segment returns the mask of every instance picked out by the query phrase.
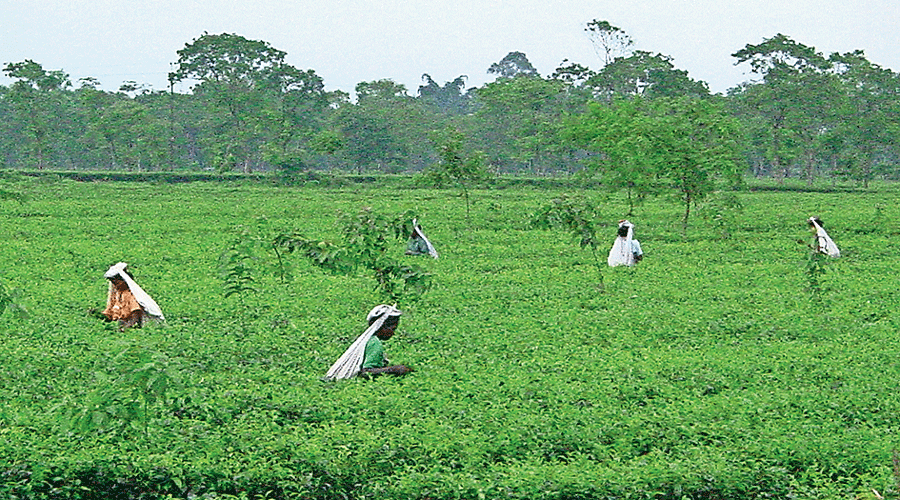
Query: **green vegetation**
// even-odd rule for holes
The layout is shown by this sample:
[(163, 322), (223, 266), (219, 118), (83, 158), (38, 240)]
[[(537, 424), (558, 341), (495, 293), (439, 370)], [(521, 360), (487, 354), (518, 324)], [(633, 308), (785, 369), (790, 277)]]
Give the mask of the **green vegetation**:
[[(900, 239), (898, 186), (874, 182), (866, 190), (840, 185), (750, 182), (750, 189), (702, 200), (688, 232), (682, 232), (683, 205), (648, 196), (629, 218), (636, 223), (646, 258), (635, 268), (604, 268), (604, 292), (598, 294), (595, 262), (566, 231), (532, 226), (553, 200), (576, 199), (590, 210), (593, 234), (611, 244), (627, 202), (625, 192), (611, 196), (547, 182), (472, 188), (470, 227), (457, 190), (414, 189), (412, 181), (311, 183), (288, 187), (248, 179), (225, 182), (81, 182), (56, 176), (9, 177), (2, 186), (22, 199), (0, 201), (4, 298), (10, 289), (29, 315), (0, 314), (0, 497), (25, 499), (502, 498), (542, 499), (637, 498), (899, 498), (900, 480), (893, 461), (900, 450), (898, 372)], [(366, 267), (346, 273), (325, 273), (300, 252), (281, 253), (285, 274), (265, 248), (276, 234), (304, 234), (322, 241), (344, 241), (340, 214), (358, 214), (367, 207), (380, 214), (416, 213), (441, 253), (439, 260), (403, 256), (403, 240), (385, 240), (385, 255), (397, 262), (420, 266), (432, 275), (433, 287), (415, 302), (399, 302), (405, 314), (388, 356), (417, 370), (407, 377), (325, 383), (319, 378), (365, 326), (365, 313), (383, 299)], [(161, 305), (168, 323), (123, 331), (95, 316), (107, 296), (103, 272), (114, 262), (127, 261), (137, 281)], [(824, 274), (809, 271), (807, 216), (821, 216), (843, 257), (823, 263)], [(238, 239), (253, 245), (240, 249), (254, 281), (234, 280), (236, 292), (226, 298), (220, 258)]]
[(287, 63), (287, 53), (265, 42), (227, 33), (203, 34), (172, 54), (168, 88), (156, 90), (128, 81), (116, 91), (101, 90), (101, 81), (88, 77), (73, 83), (62, 70), (46, 69), (36, 61), (4, 62), (0, 70), (13, 83), (0, 87), (0, 167), (20, 170), (93, 171), (216, 175), (278, 172), (277, 181), (287, 186), (305, 182), (314, 173), (407, 174), (427, 171), (458, 184), (467, 196), (471, 181), (485, 173), (539, 176), (588, 172), (608, 190), (625, 190), (628, 203), (639, 203), (643, 197), (673, 188), (684, 205), (684, 220), (719, 179), (741, 172), (778, 180), (797, 178), (812, 186), (818, 180), (853, 181), (865, 187), (872, 181), (900, 179), (900, 74), (870, 62), (862, 51), (826, 54), (781, 34), (733, 48), (734, 63), (745, 67), (749, 79), (722, 94), (710, 94), (707, 83), (693, 79), (666, 54), (637, 50), (629, 34), (605, 21), (593, 20), (584, 27), (600, 61), (564, 62), (549, 75), (540, 75), (523, 52), (512, 52), (483, 70), (497, 79), (477, 87), (467, 87), (464, 75), (442, 84), (425, 73), (417, 90), (388, 79), (358, 82), (353, 89), (326, 91), (325, 81), (312, 69), (301, 70)]

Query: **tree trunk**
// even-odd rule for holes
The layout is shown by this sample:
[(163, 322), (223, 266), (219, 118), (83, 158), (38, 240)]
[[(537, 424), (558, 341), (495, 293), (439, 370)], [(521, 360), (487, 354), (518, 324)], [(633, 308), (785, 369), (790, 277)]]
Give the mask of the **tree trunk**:
[(785, 175), (785, 169), (781, 165), (780, 159), (777, 155), (773, 159), (773, 173), (775, 177), (778, 184), (783, 186)]
[(692, 200), (690, 193), (685, 193), (685, 211), (683, 221), (683, 226), (682, 228), (683, 236), (686, 236), (687, 226), (688, 228), (688, 222), (690, 214), (690, 208)]

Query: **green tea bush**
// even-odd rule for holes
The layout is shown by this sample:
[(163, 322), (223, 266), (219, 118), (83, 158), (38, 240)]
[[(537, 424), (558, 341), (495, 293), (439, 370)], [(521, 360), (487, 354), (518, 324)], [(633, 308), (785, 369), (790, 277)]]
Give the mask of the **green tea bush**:
[[(716, 218), (701, 219), (683, 234), (679, 207), (649, 198), (631, 218), (639, 227), (646, 258), (636, 267), (603, 269), (604, 293), (597, 293), (595, 262), (565, 230), (532, 228), (529, 217), (572, 188), (525, 184), (479, 191), (472, 199), (471, 227), (454, 191), (357, 182), (340, 187), (279, 186), (263, 183), (185, 183), (92, 182), (23, 178), (8, 180), (26, 201), (0, 203), (4, 284), (29, 315), (0, 315), (0, 497), (13, 499), (512, 498), (532, 499), (647, 498), (875, 498), (900, 496), (894, 460), (899, 441), (897, 273), (900, 269), (897, 187), (886, 184), (870, 190), (828, 192), (768, 189), (733, 193), (742, 208), (728, 213), (728, 239)], [(272, 235), (291, 230), (323, 241), (344, 241), (338, 214), (358, 214), (365, 206), (380, 214), (418, 213), (441, 256), (439, 260), (405, 256), (403, 240), (385, 239), (384, 256), (402, 265), (426, 266), (435, 283), (418, 301), (398, 304), (405, 312), (397, 333), (386, 345), (391, 359), (416, 368), (408, 377), (324, 382), (319, 378), (365, 327), (365, 313), (384, 299), (367, 272), (327, 274), (299, 252), (283, 253), (284, 276), (271, 254)], [(105, 269), (117, 261), (127, 261), (138, 283), (158, 301), (168, 321), (122, 332), (96, 316), (106, 298)], [(812, 213), (824, 218), (843, 256), (828, 263), (826, 287), (808, 294), (806, 220)], [(238, 238), (260, 238), (240, 252), (266, 258), (249, 261), (253, 288), (242, 301), (224, 296), (220, 256)], [(623, 200), (592, 197), (598, 253), (613, 243)]]

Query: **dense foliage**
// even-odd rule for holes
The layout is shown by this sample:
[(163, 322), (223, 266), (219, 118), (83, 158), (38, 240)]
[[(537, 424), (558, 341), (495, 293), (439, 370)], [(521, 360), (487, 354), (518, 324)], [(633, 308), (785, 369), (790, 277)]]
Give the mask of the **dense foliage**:
[[(52, 176), (28, 178), (6, 173), (1, 187), (19, 199), (0, 199), (4, 291), (28, 315), (0, 314), (0, 496), (13, 499), (384, 498), (581, 498), (899, 498), (900, 478), (894, 468), (899, 448), (897, 275), (900, 270), (898, 187), (878, 182), (863, 190), (817, 183), (811, 191), (788, 180), (783, 188), (751, 180), (753, 190), (713, 196), (701, 202), (689, 232), (682, 233), (681, 207), (663, 198), (649, 198), (630, 215), (646, 256), (636, 268), (605, 268), (601, 291), (593, 258), (568, 231), (533, 227), (554, 199), (569, 200), (611, 244), (626, 203), (622, 195), (555, 187), (472, 188), (471, 225), (456, 191), (414, 187), (414, 181), (326, 186), (316, 181), (289, 187), (256, 182), (83, 182)], [(365, 313), (382, 298), (366, 272), (327, 274), (299, 254), (285, 255), (293, 270), (289, 277), (257, 267), (252, 293), (224, 295), (219, 257), (241, 234), (303, 234), (340, 242), (339, 214), (357, 214), (366, 206), (383, 215), (415, 211), (442, 256), (439, 260), (404, 256), (402, 240), (386, 247), (390, 258), (424, 267), (433, 275), (433, 288), (417, 302), (397, 304), (405, 311), (398, 334), (386, 343), (390, 358), (417, 369), (406, 377), (324, 383), (319, 377), (365, 327)], [(161, 305), (168, 323), (122, 332), (96, 315), (106, 299), (105, 269), (125, 260), (139, 282)], [(811, 263), (805, 218), (820, 215), (843, 257)]]
[[(664, 54), (633, 50), (633, 41), (623, 30), (595, 19), (585, 29), (602, 59), (598, 70), (566, 59), (549, 77), (538, 74), (523, 52), (512, 52), (485, 70), (497, 79), (478, 88), (466, 88), (464, 74), (442, 85), (423, 73), (423, 84), (415, 91), (388, 79), (357, 83), (354, 97), (343, 91), (325, 92), (325, 83), (313, 69), (300, 70), (284, 62), (286, 53), (264, 42), (232, 34), (204, 34), (176, 52), (168, 90), (155, 90), (129, 81), (116, 92), (104, 91), (94, 77), (72, 82), (64, 71), (44, 69), (37, 61), (5, 62), (2, 72), (14, 82), (0, 91), (0, 166), (14, 169), (253, 172), (278, 170), (287, 181), (310, 170), (397, 173), (419, 172), (444, 161), (431, 140), (434, 131), (458, 130), (465, 136), (466, 156), (482, 152), (491, 173), (572, 173), (596, 163), (597, 158), (613, 159), (630, 174), (607, 177), (609, 187), (622, 188), (623, 180), (641, 190), (656, 183), (653, 170), (635, 170), (646, 162), (639, 156), (622, 160), (621, 149), (635, 142), (605, 142), (590, 149), (570, 140), (569, 118), (598, 119), (598, 107), (621, 108), (623, 102), (641, 97), (654, 111), (644, 126), (671, 128), (671, 118), (686, 119), (687, 101), (695, 111), (712, 105), (737, 121), (724, 142), (738, 154), (740, 170), (780, 180), (797, 176), (812, 184), (819, 177), (867, 183), (877, 179), (897, 179), (900, 124), (900, 75), (867, 60), (862, 51), (825, 55), (782, 34), (735, 50), (735, 63), (747, 65), (754, 79), (729, 90), (726, 95), (710, 95), (707, 84), (693, 79)], [(710, 128), (696, 120), (682, 120), (688, 136), (710, 136)], [(192, 85), (187, 93), (174, 93), (175, 83)], [(694, 170), (698, 160), (692, 157), (679, 166)]]

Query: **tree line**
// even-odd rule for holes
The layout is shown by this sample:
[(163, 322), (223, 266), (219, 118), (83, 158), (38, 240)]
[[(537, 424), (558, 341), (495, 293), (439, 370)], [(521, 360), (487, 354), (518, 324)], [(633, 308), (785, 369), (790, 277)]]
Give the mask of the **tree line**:
[[(314, 70), (300, 70), (284, 62), (286, 54), (267, 43), (232, 34), (204, 34), (178, 50), (167, 90), (151, 90), (130, 81), (114, 92), (100, 90), (96, 78), (83, 78), (74, 84), (62, 70), (47, 70), (33, 60), (6, 63), (2, 70), (14, 83), (0, 87), (0, 168), (16, 169), (251, 172), (274, 171), (288, 176), (312, 170), (395, 173), (424, 171), (454, 162), (446, 158), (448, 138), (466, 161), (477, 158), (485, 172), (543, 174), (583, 172), (636, 198), (675, 185), (687, 206), (712, 183), (746, 174), (776, 178), (851, 179), (861, 183), (899, 177), (900, 75), (868, 61), (862, 51), (825, 55), (780, 33), (734, 52), (735, 64), (748, 64), (755, 78), (722, 94), (711, 94), (705, 82), (694, 80), (663, 54), (634, 50), (631, 36), (607, 22), (594, 20), (584, 27), (600, 58), (599, 70), (566, 60), (549, 76), (540, 75), (522, 52), (512, 52), (486, 70), (497, 79), (478, 88), (466, 88), (466, 75), (441, 84), (426, 73), (415, 92), (389, 79), (358, 83), (353, 97), (344, 91), (328, 91)], [(172, 91), (178, 83), (191, 84), (189, 94)]]

